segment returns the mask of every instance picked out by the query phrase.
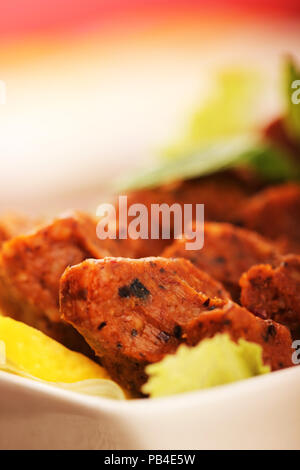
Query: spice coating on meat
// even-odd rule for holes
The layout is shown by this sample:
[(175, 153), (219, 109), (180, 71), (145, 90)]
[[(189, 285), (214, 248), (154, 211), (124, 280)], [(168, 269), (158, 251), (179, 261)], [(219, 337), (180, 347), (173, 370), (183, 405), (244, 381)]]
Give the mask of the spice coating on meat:
[[(99, 258), (114, 253), (119, 254), (120, 245), (118, 241), (112, 240), (103, 241), (98, 239), (96, 235), (96, 220), (89, 216), (81, 213), (72, 213), (39, 228), (35, 232), (17, 237), (3, 244), (0, 256), (0, 304), (4, 313), (37, 328), (73, 349), (77, 349), (76, 344), (79, 337), (79, 343), (84, 342), (75, 331), (69, 333), (70, 326), (61, 322), (59, 311), (59, 283), (61, 275), (68, 266), (79, 263), (88, 257)], [(82, 345), (78, 344), (80, 350)]]
[(300, 253), (300, 186), (296, 184), (286, 184), (284, 185), (272, 187), (258, 193), (248, 200), (237, 216), (237, 223), (251, 230), (256, 231), (271, 240), (275, 242), (282, 253)]
[[(188, 277), (187, 266), (195, 269), (188, 261), (181, 259), (147, 258), (136, 260), (120, 258), (106, 258), (102, 260), (87, 260), (79, 265), (67, 269), (61, 280), (61, 312), (64, 320), (71, 323), (84, 336), (112, 377), (131, 392), (138, 393), (146, 378), (144, 369), (147, 364), (159, 361), (167, 354), (174, 353), (179, 345), (184, 342), (189, 345), (196, 345), (201, 339), (212, 336), (218, 332), (228, 332), (234, 340), (241, 337), (262, 344), (264, 351), (264, 359), (274, 370), (291, 365), (290, 351), (291, 343), (289, 332), (285, 327), (259, 319), (245, 309), (235, 304), (230, 300), (211, 297), (205, 292), (197, 291), (194, 276)], [(277, 332), (273, 335), (267, 335), (271, 325)]]
[(254, 266), (246, 273), (242, 276), (240, 281), (241, 289), (241, 301), (244, 306), (255, 314), (263, 318), (270, 318), (290, 328), (292, 334), (295, 338), (299, 337), (300, 329), (300, 256), (294, 255), (286, 255), (278, 267), (274, 268), (269, 265), (262, 265)]
[(242, 274), (246, 271), (253, 265), (263, 263), (278, 264), (280, 259), (280, 255), (274, 246), (256, 233), (227, 224), (206, 222), (204, 226), (204, 247), (200, 250), (186, 250), (185, 246), (188, 241), (187, 239), (177, 240), (163, 252), (162, 256), (167, 257), (183, 257), (190, 260), (193, 264), (221, 282), (231, 294), (234, 300), (239, 300), (240, 289), (239, 288), (239, 280)]

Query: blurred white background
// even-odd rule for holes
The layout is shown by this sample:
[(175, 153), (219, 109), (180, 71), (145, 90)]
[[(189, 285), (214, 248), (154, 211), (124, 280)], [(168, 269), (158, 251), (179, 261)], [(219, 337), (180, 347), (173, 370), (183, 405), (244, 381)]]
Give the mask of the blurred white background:
[(280, 106), (278, 99), (280, 58), (287, 53), (293, 53), (300, 58), (300, 24), (295, 21), (240, 18), (238, 22), (225, 18), (204, 18), (177, 25), (154, 24), (132, 31), (125, 28), (116, 34), (111, 32), (83, 31), (75, 36), (33, 39), (12, 42), (0, 47), (0, 79), (5, 81), (7, 86), (7, 103), (0, 107), (0, 211), (10, 208), (31, 211), (51, 212), (71, 207), (89, 207), (93, 210), (112, 187), (112, 179), (139, 166), (150, 165), (159, 147), (169, 142), (184, 125), (187, 116), (194, 102), (205, 98), (212, 83), (213, 71), (225, 65), (259, 66), (264, 73), (267, 91), (261, 106), (259, 119), (266, 120), (277, 113)]

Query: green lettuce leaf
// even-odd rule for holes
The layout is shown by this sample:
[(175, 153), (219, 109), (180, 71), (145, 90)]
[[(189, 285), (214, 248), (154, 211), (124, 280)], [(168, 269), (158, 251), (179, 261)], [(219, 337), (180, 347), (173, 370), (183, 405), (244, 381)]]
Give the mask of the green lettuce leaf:
[(149, 377), (148, 381), (143, 387), (143, 392), (153, 398), (176, 394), (214, 387), (238, 381), (270, 372), (270, 367), (263, 364), (262, 356), (262, 349), (260, 345), (241, 339), (236, 343), (231, 340), (227, 334), (219, 334), (210, 339), (205, 339), (196, 346), (191, 349), (185, 345), (180, 346), (175, 354), (167, 356), (158, 363), (147, 366), (146, 371)]
[[(203, 105), (194, 111), (183, 133), (177, 140), (162, 151), (157, 160), (151, 167), (140, 171), (129, 177), (124, 177), (116, 183), (116, 190), (121, 191), (149, 188), (180, 180), (204, 176), (227, 169), (247, 166), (265, 180), (273, 183), (299, 179), (300, 171), (298, 163), (292, 159), (287, 150), (279, 148), (265, 138), (259, 128), (259, 111), (264, 89), (260, 75), (254, 71), (235, 69), (221, 72), (212, 93)], [(288, 119), (289, 125), (296, 133), (300, 128), (299, 120), (300, 106), (296, 107), (291, 105), (290, 94)], [(295, 66), (290, 62), (287, 67), (288, 87), (291, 88), (291, 80), (298, 77)]]
[(206, 101), (193, 111), (185, 129), (178, 139), (161, 152), (161, 157), (166, 158), (184, 158), (187, 156), (198, 152), (201, 147), (217, 140), (221, 141), (228, 138), (245, 134), (257, 129), (259, 103), (263, 90), (263, 81), (258, 72), (252, 69), (248, 69), (233, 68), (223, 70), (218, 73), (216, 77), (216, 81)]
[(289, 158), (284, 151), (275, 147), (268, 142), (264, 141), (257, 135), (250, 134), (215, 141), (211, 143), (204, 145), (192, 154), (184, 156), (186, 158), (179, 158), (171, 159), (160, 162), (155, 166), (139, 172), (136, 174), (118, 181), (117, 188), (120, 191), (149, 188), (176, 181), (209, 175), (222, 170), (233, 168), (240, 166), (247, 166), (254, 170), (265, 179), (274, 182), (297, 179), (299, 175), (299, 170), (298, 165)]

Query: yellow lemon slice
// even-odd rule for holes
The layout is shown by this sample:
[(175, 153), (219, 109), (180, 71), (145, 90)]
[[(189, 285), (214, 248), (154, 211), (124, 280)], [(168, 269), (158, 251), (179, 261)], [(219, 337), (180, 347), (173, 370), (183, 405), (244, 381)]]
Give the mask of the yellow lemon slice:
[[(85, 356), (79, 353), (70, 350), (41, 332), (23, 323), (4, 316), (0, 315), (0, 340), (5, 344), (5, 361), (0, 362), (0, 368), (17, 372), (20, 371), (21, 375), (28, 375), (44, 381), (62, 384), (72, 384), (81, 382), (81, 386), (75, 387), (64, 387), (86, 393), (82, 384), (91, 384), (93, 389), (99, 389), (98, 385), (105, 386), (105, 396), (114, 395), (110, 398), (124, 398), (124, 394), (118, 385), (113, 382), (104, 368), (100, 366)], [(100, 383), (91, 379), (102, 379)], [(95, 395), (99, 394), (93, 390), (91, 394)], [(107, 385), (109, 385), (109, 389), (107, 392)]]

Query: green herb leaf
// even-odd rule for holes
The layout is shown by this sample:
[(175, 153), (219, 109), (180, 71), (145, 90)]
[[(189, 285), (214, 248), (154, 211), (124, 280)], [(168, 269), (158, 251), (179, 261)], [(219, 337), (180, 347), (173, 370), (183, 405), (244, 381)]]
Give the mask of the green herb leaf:
[(290, 160), (282, 151), (261, 140), (257, 135), (253, 134), (219, 140), (203, 146), (196, 152), (183, 158), (172, 159), (167, 161), (161, 162), (155, 167), (138, 173), (132, 177), (119, 182), (118, 190), (129, 190), (155, 187), (166, 183), (208, 175), (223, 170), (239, 166), (249, 166), (264, 178), (274, 182), (295, 179), (299, 176), (299, 171), (295, 163)]

